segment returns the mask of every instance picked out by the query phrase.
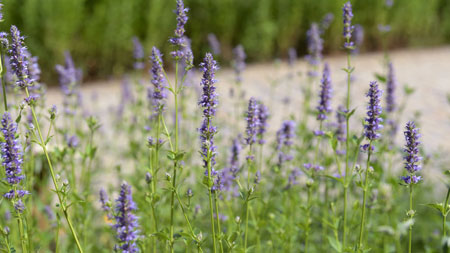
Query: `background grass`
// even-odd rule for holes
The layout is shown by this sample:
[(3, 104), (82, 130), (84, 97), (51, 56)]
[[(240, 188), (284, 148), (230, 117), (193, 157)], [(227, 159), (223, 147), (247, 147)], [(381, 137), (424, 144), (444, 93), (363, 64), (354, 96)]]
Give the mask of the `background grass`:
[[(4, 21), (1, 25), (1, 30), (9, 30), (10, 24), (16, 24), (28, 38), (27, 43), (33, 53), (39, 57), (44, 74), (44, 80), (48, 83), (54, 83), (54, 65), (63, 61), (63, 51), (70, 50), (78, 64), (81, 65), (87, 78), (103, 78), (120, 74), (132, 67), (132, 48), (131, 37), (135, 35), (141, 39), (148, 53), (154, 44), (167, 53), (170, 49), (166, 40), (173, 32), (175, 25), (175, 17), (172, 11), (175, 1), (157, 0), (4, 0)], [(335, 15), (335, 19), (325, 36), (325, 52), (330, 53), (339, 51), (342, 43), (341, 34), (341, 8), (344, 1), (314, 0), (186, 0), (185, 4), (190, 8), (186, 34), (192, 39), (194, 54), (201, 55), (209, 49), (207, 38), (207, 33), (215, 33), (222, 45), (221, 65), (225, 65), (232, 57), (231, 49), (241, 42), (246, 49), (249, 61), (260, 61), (286, 57), (288, 48), (296, 47), (301, 55), (305, 54), (306, 32), (311, 22), (319, 22), (326, 13), (330, 12)], [(362, 25), (365, 30), (365, 40), (362, 51), (380, 49), (382, 36), (377, 29), (378, 24), (391, 24), (392, 32), (387, 35), (386, 47), (404, 47), (437, 45), (450, 42), (450, 0), (394, 0), (394, 5), (390, 8), (386, 8), (384, 0), (353, 0), (355, 17), (354, 22)]]

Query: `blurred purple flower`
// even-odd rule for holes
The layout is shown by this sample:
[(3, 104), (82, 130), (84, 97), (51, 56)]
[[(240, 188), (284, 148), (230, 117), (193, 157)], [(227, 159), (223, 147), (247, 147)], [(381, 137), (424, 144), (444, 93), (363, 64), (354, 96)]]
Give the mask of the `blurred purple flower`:
[(137, 218), (133, 212), (137, 210), (136, 204), (134, 202), (132, 198), (131, 186), (124, 182), (121, 186), (121, 190), (118, 198), (116, 201), (115, 213), (114, 215), (115, 223), (113, 226), (117, 233), (117, 237), (119, 244), (114, 248), (122, 250), (122, 252), (133, 253), (139, 251), (137, 246), (136, 241), (139, 235)]
[(247, 136), (246, 139), (246, 143), (247, 145), (251, 145), (255, 143), (256, 142), (257, 132), (260, 123), (259, 120), (259, 114), (258, 105), (256, 100), (253, 96), (249, 101), (246, 119), (247, 123), (246, 132)]
[(143, 47), (138, 37), (134, 36), (132, 39), (134, 51), (133, 49), (133, 56), (135, 61), (133, 65), (136, 70), (145, 68), (144, 67), (144, 61), (145, 55)]
[(389, 62), (388, 67), (388, 73), (386, 83), (387, 86), (386, 91), (386, 112), (392, 113), (396, 108), (395, 95), (395, 90), (397, 85), (397, 81), (395, 75), (394, 68), (392, 62)]
[(344, 48), (349, 49), (351, 49), (354, 45), (354, 44), (351, 40), (354, 27), (351, 23), (353, 17), (352, 6), (350, 2), (351, 1), (349, 1), (344, 4), (343, 9), (343, 25), (344, 23), (343, 35), (345, 39)]
[(221, 47), (220, 43), (215, 34), (211, 33), (207, 35), (207, 40), (208, 38), (209, 45), (212, 50), (214, 55), (220, 55), (221, 53)]
[(315, 66), (319, 65), (322, 58), (323, 42), (322, 38), (320, 36), (321, 33), (319, 27), (317, 23), (312, 23), (310, 28), (307, 32), (307, 40), (308, 56), (307, 54), (306, 59), (311, 65)]
[(269, 113), (268, 107), (263, 104), (262, 102), (258, 101), (258, 116), (257, 114), (259, 125), (258, 123), (257, 129), (257, 133), (258, 143), (262, 145), (263, 144), (267, 141), (264, 140), (264, 133), (265, 133), (268, 126), (267, 120), (268, 120), (270, 114)]
[(237, 83), (241, 83), (242, 81), (242, 72), (245, 70), (246, 66), (245, 61), (246, 57), (247, 57), (245, 53), (244, 48), (242, 45), (239, 45), (233, 49), (234, 60), (233, 61), (234, 68), (236, 75), (236, 81)]
[(319, 104), (317, 107), (318, 113), (317, 120), (322, 121), (326, 119), (327, 119), (327, 114), (329, 114), (332, 110), (331, 106), (332, 90), (332, 86), (330, 72), (329, 66), (326, 62), (324, 65), (323, 74), (321, 81), (321, 87), (319, 95)]

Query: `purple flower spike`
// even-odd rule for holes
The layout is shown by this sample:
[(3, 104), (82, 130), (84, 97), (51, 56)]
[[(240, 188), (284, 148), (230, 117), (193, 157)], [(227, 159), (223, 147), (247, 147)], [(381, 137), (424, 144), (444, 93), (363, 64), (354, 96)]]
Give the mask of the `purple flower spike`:
[(121, 186), (119, 197), (116, 201), (115, 213), (114, 218), (116, 222), (113, 227), (114, 227), (117, 233), (117, 237), (119, 244), (114, 248), (122, 250), (122, 252), (133, 253), (139, 251), (135, 241), (138, 237), (138, 218), (132, 213), (138, 209), (132, 198), (131, 186), (124, 182)]
[(293, 67), (295, 64), (297, 60), (297, 52), (295, 48), (291, 47), (290, 49), (289, 47), (288, 54), (288, 62), (289, 66)]
[(420, 142), (419, 139), (421, 135), (418, 133), (419, 129), (416, 127), (414, 122), (410, 121), (406, 125), (405, 131), (404, 132), (406, 144), (404, 150), (405, 154), (404, 158), (405, 162), (405, 168), (409, 175), (401, 179), (407, 184), (416, 183), (421, 180), (421, 176), (416, 176), (415, 173), (421, 170), (420, 161), (423, 159), (419, 155), (419, 146)]
[(327, 119), (327, 114), (331, 112), (332, 110), (331, 106), (332, 88), (330, 72), (329, 67), (327, 63), (325, 63), (323, 71), (323, 76), (321, 82), (321, 88), (319, 96), (320, 100), (319, 101), (319, 106), (317, 106), (318, 113), (317, 120), (322, 121), (326, 119)]
[(354, 44), (351, 40), (352, 34), (354, 27), (351, 23), (353, 17), (352, 8), (350, 1), (349, 1), (343, 5), (343, 22), (344, 24), (343, 35), (346, 40), (344, 47), (347, 49), (351, 49), (354, 45)]
[(209, 45), (211, 48), (215, 56), (216, 55), (220, 55), (221, 53), (221, 46), (219, 41), (215, 34), (211, 33), (207, 35), (207, 37)]
[(346, 119), (345, 115), (344, 115), (347, 111), (344, 106), (340, 105), (338, 108), (337, 113), (336, 111), (337, 125), (336, 131), (335, 133), (338, 140), (338, 141), (343, 142), (347, 141), (346, 140)]
[(322, 38), (320, 36), (321, 32), (317, 23), (312, 23), (310, 28), (307, 32), (307, 38), (308, 56), (307, 54), (306, 59), (311, 65), (315, 66), (319, 65), (322, 58), (323, 42)]
[(199, 65), (203, 72), (201, 83), (203, 93), (198, 103), (203, 109), (203, 120), (202, 124), (200, 128), (201, 152), (204, 164), (204, 167), (207, 171), (208, 165), (208, 157), (211, 153), (211, 167), (215, 166), (215, 161), (216, 147), (214, 144), (214, 136), (217, 131), (216, 127), (212, 125), (212, 119), (215, 115), (218, 102), (215, 84), (217, 81), (215, 78), (215, 72), (218, 68), (216, 62), (213, 58), (212, 54), (207, 53), (203, 62)]
[(363, 44), (364, 38), (364, 30), (362, 26), (358, 24), (357, 24), (354, 26), (353, 35), (355, 42), (355, 47), (352, 51), (353, 54), (355, 54), (359, 53), (359, 50), (362, 44)]
[(257, 132), (258, 142), (261, 146), (263, 144), (267, 141), (264, 140), (264, 133), (265, 133), (268, 126), (267, 120), (268, 120), (270, 114), (269, 113), (268, 107), (263, 104), (260, 102), (258, 102), (258, 119), (259, 123), (257, 128)]
[(166, 93), (165, 82), (166, 82), (163, 69), (163, 65), (162, 56), (159, 50), (155, 47), (153, 47), (152, 50), (151, 60), (152, 66), (151, 70), (153, 89), (151, 93), (151, 100), (154, 107), (155, 113), (159, 113), (164, 105), (163, 99), (166, 98)]
[[(184, 35), (185, 31), (184, 27), (188, 20), (187, 11), (188, 13), (189, 9), (184, 7), (184, 3), (183, 0), (177, 0), (177, 7), (175, 11), (175, 12), (177, 16), (176, 21), (177, 19), (177, 26), (174, 33), (174, 37), (170, 38), (169, 41), (172, 44), (180, 48), (184, 46), (185, 40)], [(183, 58), (183, 51), (179, 50), (171, 52), (172, 57), (180, 59)]]
[(24, 37), (20, 35), (20, 31), (18, 30), (16, 26), (12, 25), (11, 28), (11, 43), (9, 51), (10, 57), (10, 64), (13, 71), (16, 76), (17, 76), (16, 85), (22, 88), (33, 85), (34, 80), (31, 79), (29, 71), (29, 67), (28, 56), (29, 54), (26, 47), (24, 43)]
[(284, 162), (292, 160), (293, 157), (289, 154), (289, 150), (288, 148), (293, 145), (293, 140), (296, 136), (295, 132), (295, 128), (296, 126), (294, 121), (284, 121), (282, 124), (281, 128), (277, 131), (276, 135), (277, 141), (277, 146), (276, 148), (278, 152), (278, 166), (280, 167), (282, 166)]
[(59, 75), (59, 82), (63, 91), (63, 93), (67, 96), (74, 95), (75, 90), (74, 89), (76, 85), (80, 82), (81, 82), (82, 76), (82, 72), (81, 70), (76, 68), (73, 60), (72, 57), (68, 51), (67, 50), (64, 54), (65, 58), (65, 62), (64, 66), (62, 65), (56, 65), (55, 68)]
[(382, 112), (382, 109), (380, 104), (380, 100), (382, 92), (379, 88), (378, 84), (376, 81), (370, 82), (370, 88), (366, 96), (369, 97), (369, 104), (367, 108), (367, 116), (365, 119), (365, 131), (364, 133), (367, 139), (371, 141), (378, 139), (381, 135), (377, 132), (384, 126), (381, 125), (382, 119), (380, 116)]
[(17, 129), (17, 125), (11, 118), (10, 114), (6, 111), (3, 115), (1, 122), (2, 128), (1, 128), (3, 135), (4, 140), (0, 143), (2, 159), (2, 164), (5, 168), (6, 180), (10, 185), (15, 185), (19, 184), (22, 179), (24, 179), (24, 175), (22, 173), (22, 165), (23, 163), (21, 150), (22, 150), (21, 146), (18, 139), (16, 137)]
[(241, 45), (238, 45), (237, 47), (233, 49), (234, 61), (234, 68), (236, 75), (236, 81), (237, 83), (241, 83), (242, 81), (242, 73), (245, 69), (246, 65), (245, 63), (246, 55), (244, 49), (245, 48)]
[(395, 91), (397, 84), (397, 80), (396, 80), (393, 66), (392, 62), (389, 62), (388, 68), (387, 83), (386, 81), (387, 86), (386, 103), (386, 111), (390, 113), (394, 111), (396, 109), (395, 96)]
[(135, 36), (132, 39), (133, 44), (134, 48), (133, 54), (135, 61), (134, 65), (133, 65), (136, 70), (145, 68), (144, 67), (144, 61), (145, 55), (143, 47), (139, 39)]
[(247, 124), (246, 131), (247, 135), (246, 140), (247, 145), (251, 145), (255, 143), (257, 135), (257, 130), (259, 126), (259, 120), (258, 116), (259, 114), (258, 105), (255, 98), (251, 97), (249, 101), (247, 115)]

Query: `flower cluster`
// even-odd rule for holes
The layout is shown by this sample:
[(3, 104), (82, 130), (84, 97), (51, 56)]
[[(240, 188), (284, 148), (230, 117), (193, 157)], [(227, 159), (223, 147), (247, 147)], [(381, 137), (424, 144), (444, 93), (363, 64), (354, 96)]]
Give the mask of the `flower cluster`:
[(179, 59), (183, 58), (184, 55), (182, 50), (179, 48), (184, 47), (185, 41), (184, 37), (185, 29), (184, 27), (188, 20), (187, 11), (188, 13), (189, 9), (185, 8), (183, 0), (177, 0), (177, 7), (175, 11), (175, 12), (177, 16), (176, 21), (177, 19), (177, 25), (174, 33), (174, 37), (170, 38), (169, 42), (175, 46), (179, 47), (178, 50), (171, 52), (171, 54), (174, 58)]
[(16, 85), (22, 88), (27, 87), (33, 85), (34, 80), (30, 77), (29, 68), (28, 56), (29, 54), (27, 49), (24, 43), (24, 37), (20, 33), (16, 26), (12, 25), (10, 30), (11, 32), (11, 43), (9, 51), (10, 57), (10, 65), (13, 71), (17, 78)]
[(56, 65), (56, 67), (55, 68), (59, 75), (59, 82), (63, 91), (66, 96), (73, 95), (75, 91), (74, 89), (76, 85), (80, 82), (81, 82), (82, 76), (82, 72), (81, 70), (76, 68), (73, 60), (69, 52), (67, 51), (64, 53), (65, 57), (65, 65)]
[(241, 45), (239, 45), (233, 49), (234, 61), (234, 68), (236, 75), (236, 81), (237, 83), (241, 83), (242, 81), (242, 73), (245, 69), (246, 65), (245, 63), (246, 55), (244, 49), (245, 48)]
[(162, 108), (163, 104), (163, 100), (166, 96), (166, 92), (165, 83), (166, 82), (163, 70), (163, 65), (162, 56), (159, 50), (155, 47), (152, 48), (151, 61), (152, 65), (151, 72), (152, 78), (151, 82), (153, 85), (153, 89), (149, 95), (154, 106), (155, 113), (159, 113)]
[[(381, 89), (379, 89), (378, 83), (375, 81), (370, 82), (370, 87), (366, 97), (369, 97), (369, 104), (367, 108), (367, 116), (365, 119), (365, 123), (364, 127), (365, 131), (364, 134), (367, 139), (371, 141), (378, 139), (382, 135), (378, 131), (383, 127), (381, 124), (383, 120), (381, 117), (382, 109), (380, 104), (380, 100), (382, 93)], [(363, 149), (365, 150), (370, 147), (368, 144), (363, 146)]]
[(211, 168), (215, 165), (215, 160), (216, 148), (214, 144), (214, 136), (217, 131), (216, 127), (212, 125), (212, 119), (215, 115), (218, 102), (215, 84), (217, 81), (215, 78), (215, 72), (218, 68), (216, 62), (213, 58), (212, 54), (207, 53), (203, 61), (200, 65), (201, 70), (202, 68), (203, 74), (201, 84), (203, 92), (200, 99), (198, 103), (203, 109), (203, 120), (202, 124), (200, 128), (201, 152), (203, 159), (204, 167), (207, 171), (208, 165), (208, 157), (210, 158)]
[(247, 123), (246, 132), (247, 135), (246, 140), (246, 144), (248, 145), (252, 145), (256, 142), (257, 132), (258, 129), (260, 124), (259, 119), (259, 111), (258, 104), (255, 98), (253, 96), (249, 101), (246, 119)]
[(354, 31), (354, 27), (351, 23), (353, 17), (352, 8), (350, 1), (349, 1), (344, 4), (343, 9), (343, 22), (344, 26), (343, 31), (343, 35), (346, 40), (345, 44), (344, 42), (344, 47), (347, 49), (352, 49), (354, 46), (354, 42), (351, 41), (352, 35), (353, 29)]
[[(308, 54), (306, 58), (309, 63), (314, 66), (318, 66), (319, 65), (322, 58), (323, 42), (322, 38), (320, 37), (321, 33), (321, 32), (317, 23), (312, 23), (310, 28), (307, 32), (307, 44)], [(316, 73), (310, 73), (313, 74), (318, 74)]]
[(295, 131), (296, 125), (294, 121), (284, 121), (282, 124), (281, 128), (278, 130), (276, 134), (277, 146), (276, 148), (278, 152), (278, 166), (280, 167), (282, 166), (284, 162), (292, 160), (292, 156), (289, 154), (289, 150), (285, 150), (283, 149), (288, 148), (293, 144), (293, 140), (296, 136)]
[(392, 62), (389, 62), (388, 67), (388, 73), (386, 82), (387, 86), (386, 91), (386, 112), (390, 113), (393, 112), (396, 108), (395, 94), (395, 90), (397, 85), (397, 81), (395, 77), (394, 68)]
[(264, 138), (264, 134), (267, 130), (268, 125), (267, 121), (269, 117), (270, 114), (269, 113), (268, 107), (259, 101), (258, 101), (257, 107), (258, 105), (258, 116), (257, 114), (259, 125), (258, 123), (257, 130), (258, 143), (262, 145), (263, 144), (266, 142)]
[(216, 55), (220, 55), (221, 53), (221, 46), (219, 41), (215, 34), (211, 33), (207, 35), (207, 37), (209, 45), (211, 49), (215, 56)]
[(143, 69), (145, 64), (144, 63), (145, 54), (144, 51), (143, 47), (141, 43), (137, 37), (133, 37), (132, 39), (133, 45), (134, 51), (133, 49), (133, 54), (135, 61), (134, 65), (133, 65), (136, 70), (141, 69)]
[(317, 107), (318, 113), (317, 120), (322, 121), (326, 119), (327, 119), (327, 114), (331, 112), (332, 110), (331, 106), (332, 88), (330, 72), (329, 65), (325, 63), (323, 71), (323, 76), (321, 82), (321, 87), (319, 95), (319, 104)]
[(114, 216), (115, 222), (113, 226), (117, 233), (117, 237), (119, 244), (115, 246), (115, 250), (122, 250), (122, 252), (133, 253), (139, 251), (136, 242), (139, 233), (138, 228), (138, 218), (132, 213), (138, 209), (132, 198), (131, 186), (124, 182), (121, 186), (121, 190), (118, 199), (116, 199), (116, 204)]
[(19, 184), (25, 177), (22, 173), (22, 166), (23, 162), (21, 150), (22, 149), (18, 139), (16, 137), (17, 129), (17, 125), (11, 118), (10, 114), (6, 111), (3, 115), (1, 122), (1, 129), (3, 136), (3, 140), (0, 144), (1, 150), (2, 164), (5, 168), (6, 180), (12, 189), (8, 192), (3, 195), (6, 198), (10, 200), (14, 200), (14, 206), (16, 210), (22, 212), (24, 208), (21, 198), (29, 193), (28, 191), (16, 188)]
[(404, 158), (405, 162), (405, 168), (409, 174), (401, 179), (407, 184), (416, 184), (421, 180), (421, 176), (417, 176), (415, 173), (421, 170), (420, 161), (423, 159), (419, 155), (419, 146), (420, 142), (419, 139), (421, 135), (419, 133), (414, 122), (411, 121), (406, 124), (406, 127), (404, 133), (406, 144), (404, 150), (405, 154)]

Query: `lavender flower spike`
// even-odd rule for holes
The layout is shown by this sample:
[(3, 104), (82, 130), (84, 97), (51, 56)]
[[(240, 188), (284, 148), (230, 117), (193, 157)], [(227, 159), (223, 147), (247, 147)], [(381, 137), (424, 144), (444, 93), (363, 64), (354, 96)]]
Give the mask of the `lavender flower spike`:
[(307, 54), (306, 59), (311, 65), (315, 66), (319, 65), (320, 62), (322, 58), (323, 42), (323, 41), (320, 36), (320, 31), (319, 27), (317, 23), (312, 23), (310, 28), (307, 32), (307, 38), (308, 56)]
[(234, 61), (234, 68), (236, 75), (236, 81), (237, 83), (241, 83), (242, 81), (242, 73), (245, 69), (246, 65), (245, 63), (246, 55), (244, 49), (245, 48), (241, 45), (238, 45), (237, 47), (233, 49)]
[(152, 50), (151, 60), (152, 66), (151, 70), (153, 89), (151, 96), (151, 99), (153, 103), (155, 111), (158, 113), (162, 108), (163, 104), (162, 100), (166, 97), (165, 78), (163, 70), (163, 65), (162, 56), (159, 50), (155, 47), (153, 47)]
[(215, 166), (215, 158), (216, 148), (214, 144), (214, 136), (217, 131), (216, 127), (212, 125), (212, 119), (215, 115), (218, 103), (216, 89), (215, 84), (217, 81), (215, 78), (215, 72), (218, 68), (216, 62), (213, 58), (212, 54), (207, 53), (203, 62), (199, 65), (203, 72), (203, 76), (201, 82), (203, 93), (198, 103), (203, 109), (203, 120), (202, 124), (200, 128), (201, 152), (204, 164), (204, 168), (208, 169), (208, 157), (210, 154), (211, 162), (211, 167)]
[(264, 133), (266, 132), (267, 126), (267, 121), (269, 117), (269, 112), (268, 107), (263, 104), (260, 102), (258, 102), (258, 119), (259, 123), (257, 128), (257, 132), (258, 142), (261, 146), (263, 144), (267, 141), (264, 140)]
[(218, 39), (215, 34), (211, 33), (207, 35), (207, 37), (209, 45), (210, 46), (212, 50), (215, 55), (220, 55), (221, 53), (221, 48), (220, 43)]
[(10, 57), (10, 64), (13, 71), (16, 76), (17, 76), (16, 85), (22, 88), (32, 85), (34, 81), (30, 78), (29, 69), (28, 56), (27, 58), (28, 52), (26, 47), (24, 44), (24, 37), (20, 35), (20, 31), (18, 30), (16, 26), (12, 25), (10, 30), (11, 32), (11, 43), (9, 51)]
[(22, 165), (23, 163), (21, 150), (21, 146), (16, 138), (17, 125), (11, 118), (10, 114), (6, 111), (3, 115), (1, 122), (2, 128), (1, 128), (3, 135), (4, 140), (0, 143), (2, 159), (2, 165), (4, 166), (6, 173), (6, 181), (11, 185), (15, 185), (19, 184), (22, 179), (24, 179), (24, 175), (22, 173)]
[(277, 141), (277, 146), (276, 148), (278, 152), (278, 166), (280, 167), (282, 166), (284, 162), (292, 160), (292, 156), (289, 154), (289, 150), (283, 150), (283, 147), (290, 147), (293, 143), (293, 138), (295, 138), (295, 122), (293, 121), (284, 121), (282, 124), (281, 128), (277, 131), (276, 135)]
[(331, 112), (332, 111), (331, 104), (332, 91), (329, 64), (325, 63), (323, 71), (323, 76), (321, 82), (321, 88), (319, 96), (320, 100), (319, 99), (319, 104), (317, 107), (318, 113), (317, 120), (322, 121), (326, 119), (327, 119), (327, 114)]
[(122, 252), (131, 253), (139, 252), (138, 248), (136, 244), (136, 240), (138, 237), (138, 229), (137, 217), (132, 213), (138, 209), (132, 198), (131, 186), (124, 182), (121, 186), (119, 197), (116, 201), (115, 213), (114, 218), (116, 222), (113, 227), (115, 228), (117, 233), (117, 238), (120, 244), (115, 246), (115, 250), (122, 250)]
[[(177, 7), (175, 11), (175, 12), (177, 16), (176, 21), (177, 19), (177, 26), (174, 33), (174, 37), (170, 38), (169, 41), (172, 44), (179, 47), (183, 47), (185, 42), (184, 35), (185, 31), (184, 27), (188, 20), (188, 17), (186, 13), (190, 10), (189, 9), (184, 7), (184, 3), (183, 0), (177, 0)], [(182, 58), (184, 54), (181, 50), (177, 50), (170, 53), (174, 58), (178, 58), (178, 59)]]
[(388, 71), (387, 80), (386, 85), (387, 83), (387, 87), (386, 92), (387, 90), (386, 99), (386, 111), (390, 113), (394, 111), (396, 109), (395, 96), (395, 91), (397, 84), (397, 80), (396, 80), (393, 66), (392, 62), (389, 62), (388, 67)]
[(247, 132), (246, 142), (249, 146), (255, 143), (257, 135), (257, 130), (259, 126), (260, 122), (258, 117), (259, 113), (258, 105), (255, 98), (251, 97), (249, 101), (247, 115), (247, 121), (246, 134)]
[(351, 49), (354, 45), (354, 44), (351, 40), (352, 34), (354, 27), (351, 23), (352, 17), (353, 19), (352, 6), (349, 0), (348, 2), (344, 4), (343, 9), (343, 20), (344, 26), (343, 31), (343, 35), (346, 40), (344, 47), (347, 49)]
[(371, 141), (378, 139), (381, 135), (377, 132), (383, 127), (380, 123), (384, 120), (380, 117), (382, 110), (380, 103), (380, 99), (383, 92), (379, 89), (378, 83), (375, 81), (370, 82), (370, 87), (366, 97), (369, 97), (369, 104), (367, 108), (367, 116), (365, 119), (365, 131), (364, 133), (367, 139)]
[(406, 124), (406, 128), (404, 132), (406, 144), (404, 150), (405, 154), (404, 158), (405, 162), (405, 168), (409, 174), (401, 179), (407, 184), (412, 184), (410, 183), (416, 184), (421, 180), (421, 176), (417, 176), (415, 173), (421, 170), (420, 161), (423, 159), (419, 155), (419, 146), (420, 142), (419, 139), (421, 135), (419, 134), (414, 122), (411, 121)]
[(134, 65), (133, 65), (136, 70), (145, 68), (144, 67), (144, 62), (145, 55), (143, 47), (139, 39), (135, 36), (132, 39), (133, 44), (134, 48), (133, 54), (135, 61)]

